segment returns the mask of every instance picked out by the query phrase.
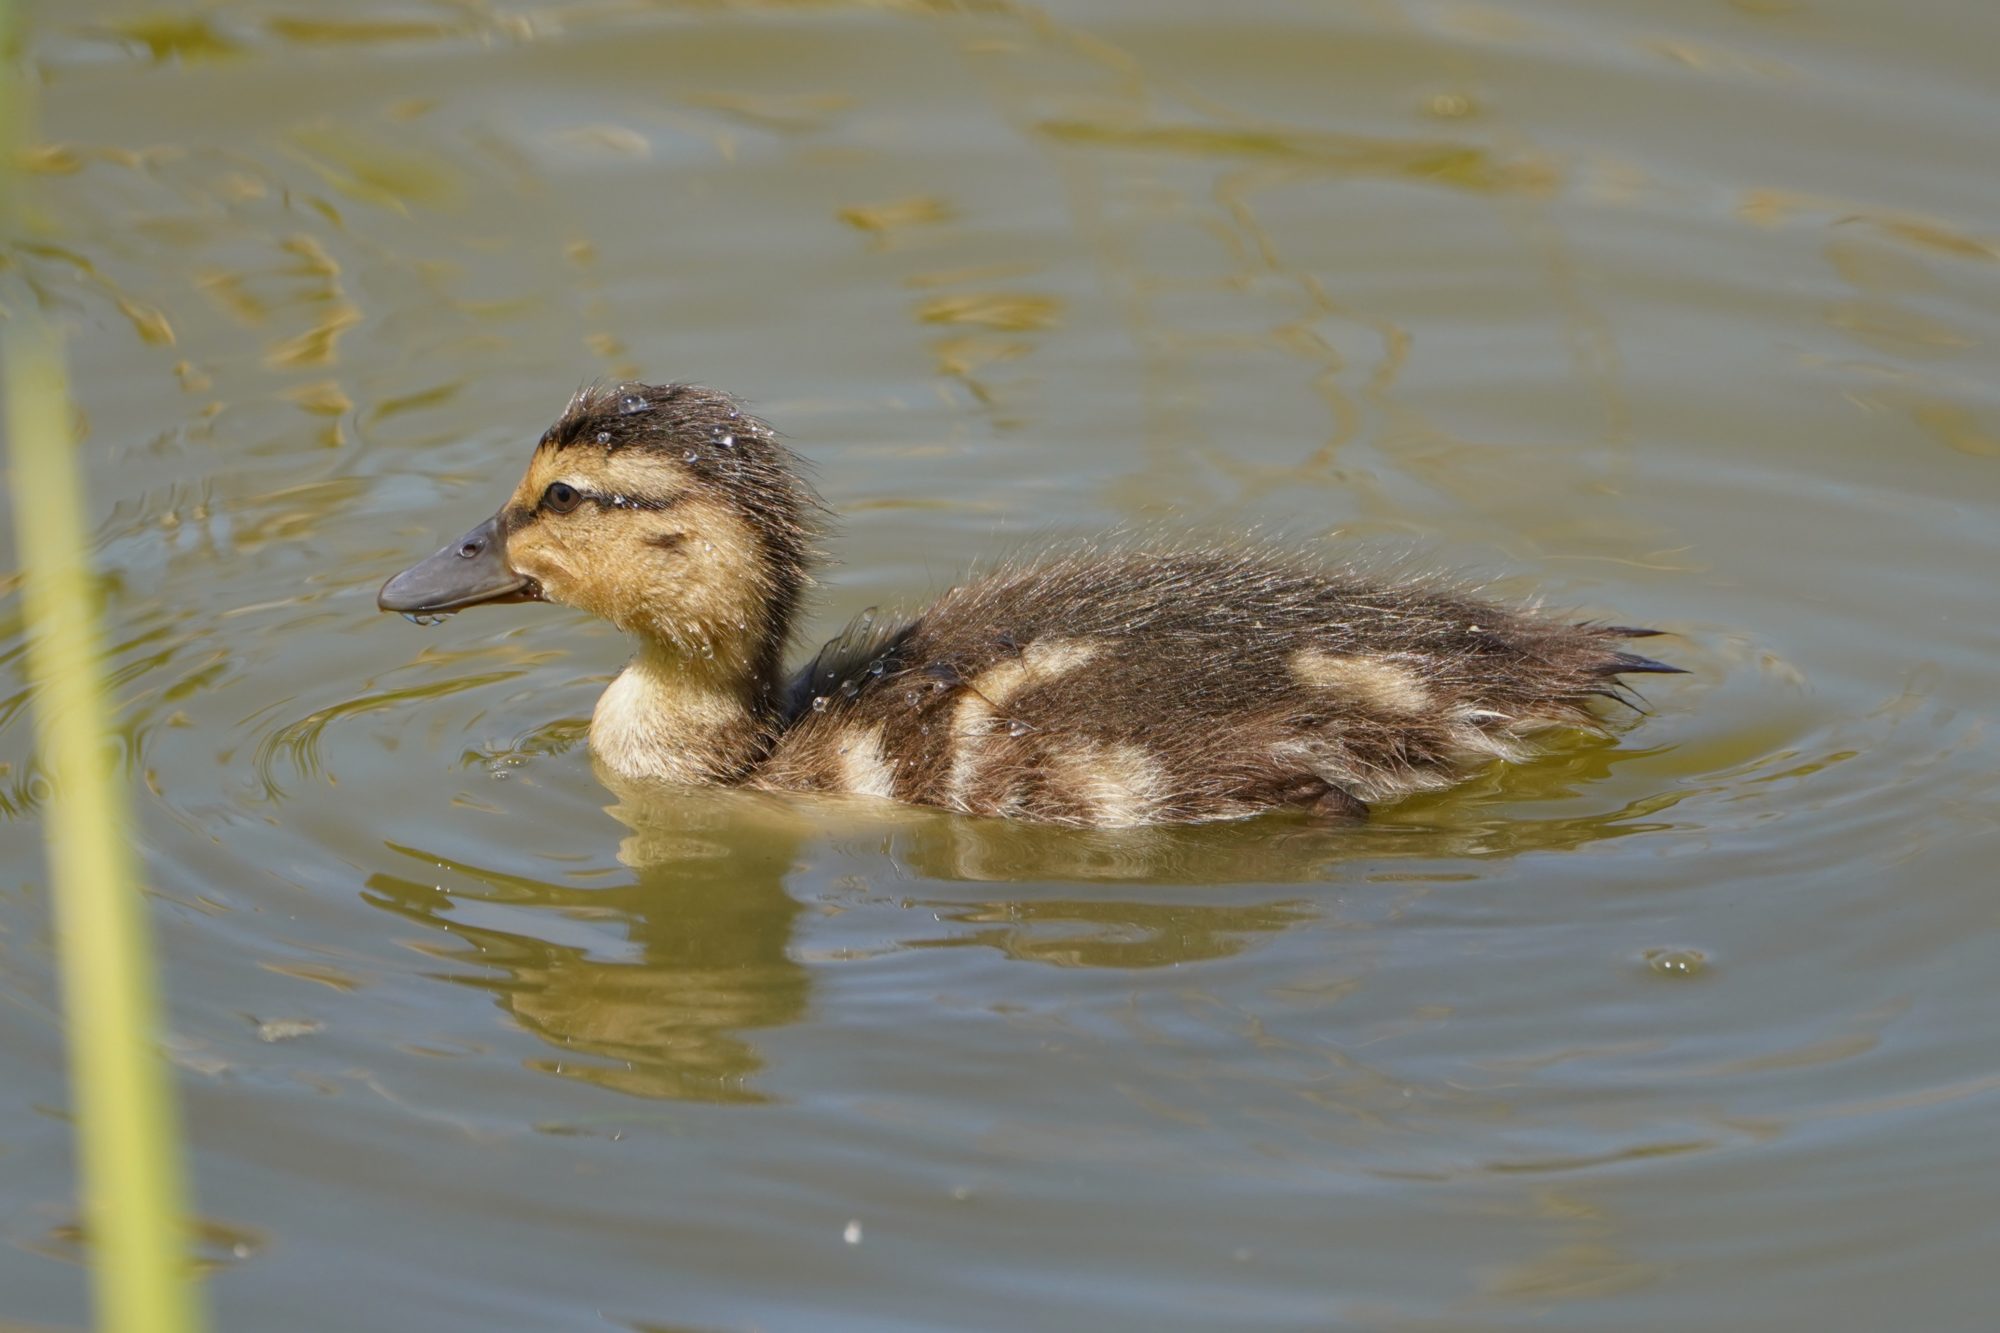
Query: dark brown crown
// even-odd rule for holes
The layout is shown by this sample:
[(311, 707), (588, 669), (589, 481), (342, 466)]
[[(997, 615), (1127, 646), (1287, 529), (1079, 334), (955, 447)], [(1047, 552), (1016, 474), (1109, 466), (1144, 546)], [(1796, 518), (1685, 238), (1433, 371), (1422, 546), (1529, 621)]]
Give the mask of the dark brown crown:
[(801, 460), (780, 443), (770, 425), (744, 410), (741, 402), (727, 392), (693, 384), (624, 383), (586, 386), (575, 395), (560, 418), (544, 434), (538, 447), (558, 451), (574, 447), (655, 450), (682, 466), (699, 488), (741, 513), (763, 541), (774, 585), (802, 583), (814, 560), (813, 539), (823, 526), (826, 513), (822, 502), (800, 475)]

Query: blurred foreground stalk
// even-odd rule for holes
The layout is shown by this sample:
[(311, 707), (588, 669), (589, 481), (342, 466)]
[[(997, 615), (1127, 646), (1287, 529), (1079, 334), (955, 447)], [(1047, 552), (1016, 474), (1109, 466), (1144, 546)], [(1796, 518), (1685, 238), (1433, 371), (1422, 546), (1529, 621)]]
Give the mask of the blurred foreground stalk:
[[(5, 310), (4, 357), (9, 496), (12, 501), (39, 751), (51, 791), (43, 816), (67, 1022), (83, 1214), (93, 1262), (98, 1326), (112, 1333), (193, 1333), (203, 1325), (193, 1286), (176, 1109), (157, 1039), (161, 1029), (147, 916), (132, 852), (129, 819), (107, 704), (65, 370), (58, 336), (35, 309), (33, 296), (16, 285)], [(26, 84), (20, 77), (13, 4), (0, 0), (0, 210), (10, 251), (18, 223), (16, 163), (24, 143)]]

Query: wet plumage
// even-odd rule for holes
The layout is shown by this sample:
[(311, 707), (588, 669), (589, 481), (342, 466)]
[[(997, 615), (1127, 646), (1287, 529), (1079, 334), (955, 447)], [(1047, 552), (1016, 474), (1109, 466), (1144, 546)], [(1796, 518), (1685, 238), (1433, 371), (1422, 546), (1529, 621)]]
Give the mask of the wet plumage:
[(1070, 552), (1001, 569), (950, 590), (919, 614), (858, 623), (788, 678), (778, 668), (809, 568), (820, 509), (788, 452), (729, 396), (693, 386), (625, 385), (582, 393), (544, 438), (514, 499), (484, 526), (384, 586), (382, 605), (409, 613), (441, 613), (486, 600), (551, 599), (595, 611), (637, 636), (640, 653), (599, 702), (591, 742), (603, 762), (626, 777), (859, 793), (975, 814), (1084, 826), (1205, 822), (1288, 808), (1328, 818), (1359, 818), (1370, 804), (1449, 785), (1482, 763), (1526, 756), (1538, 731), (1602, 728), (1593, 704), (1620, 697), (1620, 675), (1676, 670), (1619, 645), (1648, 631), (1574, 624), (1497, 605), (1439, 581), (1374, 579), (1272, 551), (1172, 547)]

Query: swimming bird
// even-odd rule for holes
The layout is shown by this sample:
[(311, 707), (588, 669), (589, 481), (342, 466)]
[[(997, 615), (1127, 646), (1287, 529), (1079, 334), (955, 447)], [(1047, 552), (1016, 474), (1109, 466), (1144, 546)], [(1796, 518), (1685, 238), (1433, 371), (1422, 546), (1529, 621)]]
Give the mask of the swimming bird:
[(1526, 758), (1540, 732), (1604, 729), (1597, 701), (1626, 699), (1619, 677), (1680, 670), (1619, 646), (1652, 630), (1573, 622), (1494, 603), (1444, 580), (1374, 577), (1277, 550), (1177, 544), (1075, 550), (1006, 565), (954, 587), (914, 616), (864, 617), (790, 674), (784, 661), (827, 513), (776, 433), (727, 393), (691, 384), (626, 383), (582, 389), (540, 440), (514, 494), (489, 520), (384, 584), (378, 605), (423, 621), (489, 602), (550, 601), (600, 615), (634, 638), (638, 651), (596, 703), (588, 739), (599, 760), (622, 779), (869, 795), (970, 814), (1088, 827), (1199, 823), (1290, 810), (1339, 821), (1365, 817), (1371, 804), (1451, 785), (1485, 762)]

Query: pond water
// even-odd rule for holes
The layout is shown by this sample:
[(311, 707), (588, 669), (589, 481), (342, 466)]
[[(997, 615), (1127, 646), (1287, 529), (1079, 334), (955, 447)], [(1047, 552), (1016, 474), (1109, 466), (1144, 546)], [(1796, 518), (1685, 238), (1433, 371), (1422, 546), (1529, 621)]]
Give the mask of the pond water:
[[(220, 1327), (289, 1330), (1975, 1328), (1991, 1326), (2000, 1185), (1999, 745), (2000, 199), (2000, 10), (1982, 0), (1359, 0), (1355, 3), (407, 3), (253, 0), (156, 8), (95, 2), (42, 7), (35, 236), (14, 254), (7, 303), (35, 292), (67, 319), (110, 640)], [(579, 728), (626, 649), (608, 627), (548, 606), (488, 607), (426, 630), (374, 610), (381, 579), (489, 513), (578, 382), (628, 374), (729, 386), (783, 428), (844, 520), (808, 632), (942, 589), (970, 563), (1044, 541), (1157, 522), (1460, 569), (1564, 608), (1672, 630), (1648, 715), (1628, 732), (1333, 831), (1284, 820), (1175, 833), (1081, 834), (733, 793), (619, 799), (594, 777)], [(0, 573), (0, 1326), (74, 1329), (87, 1321), (15, 577)]]

